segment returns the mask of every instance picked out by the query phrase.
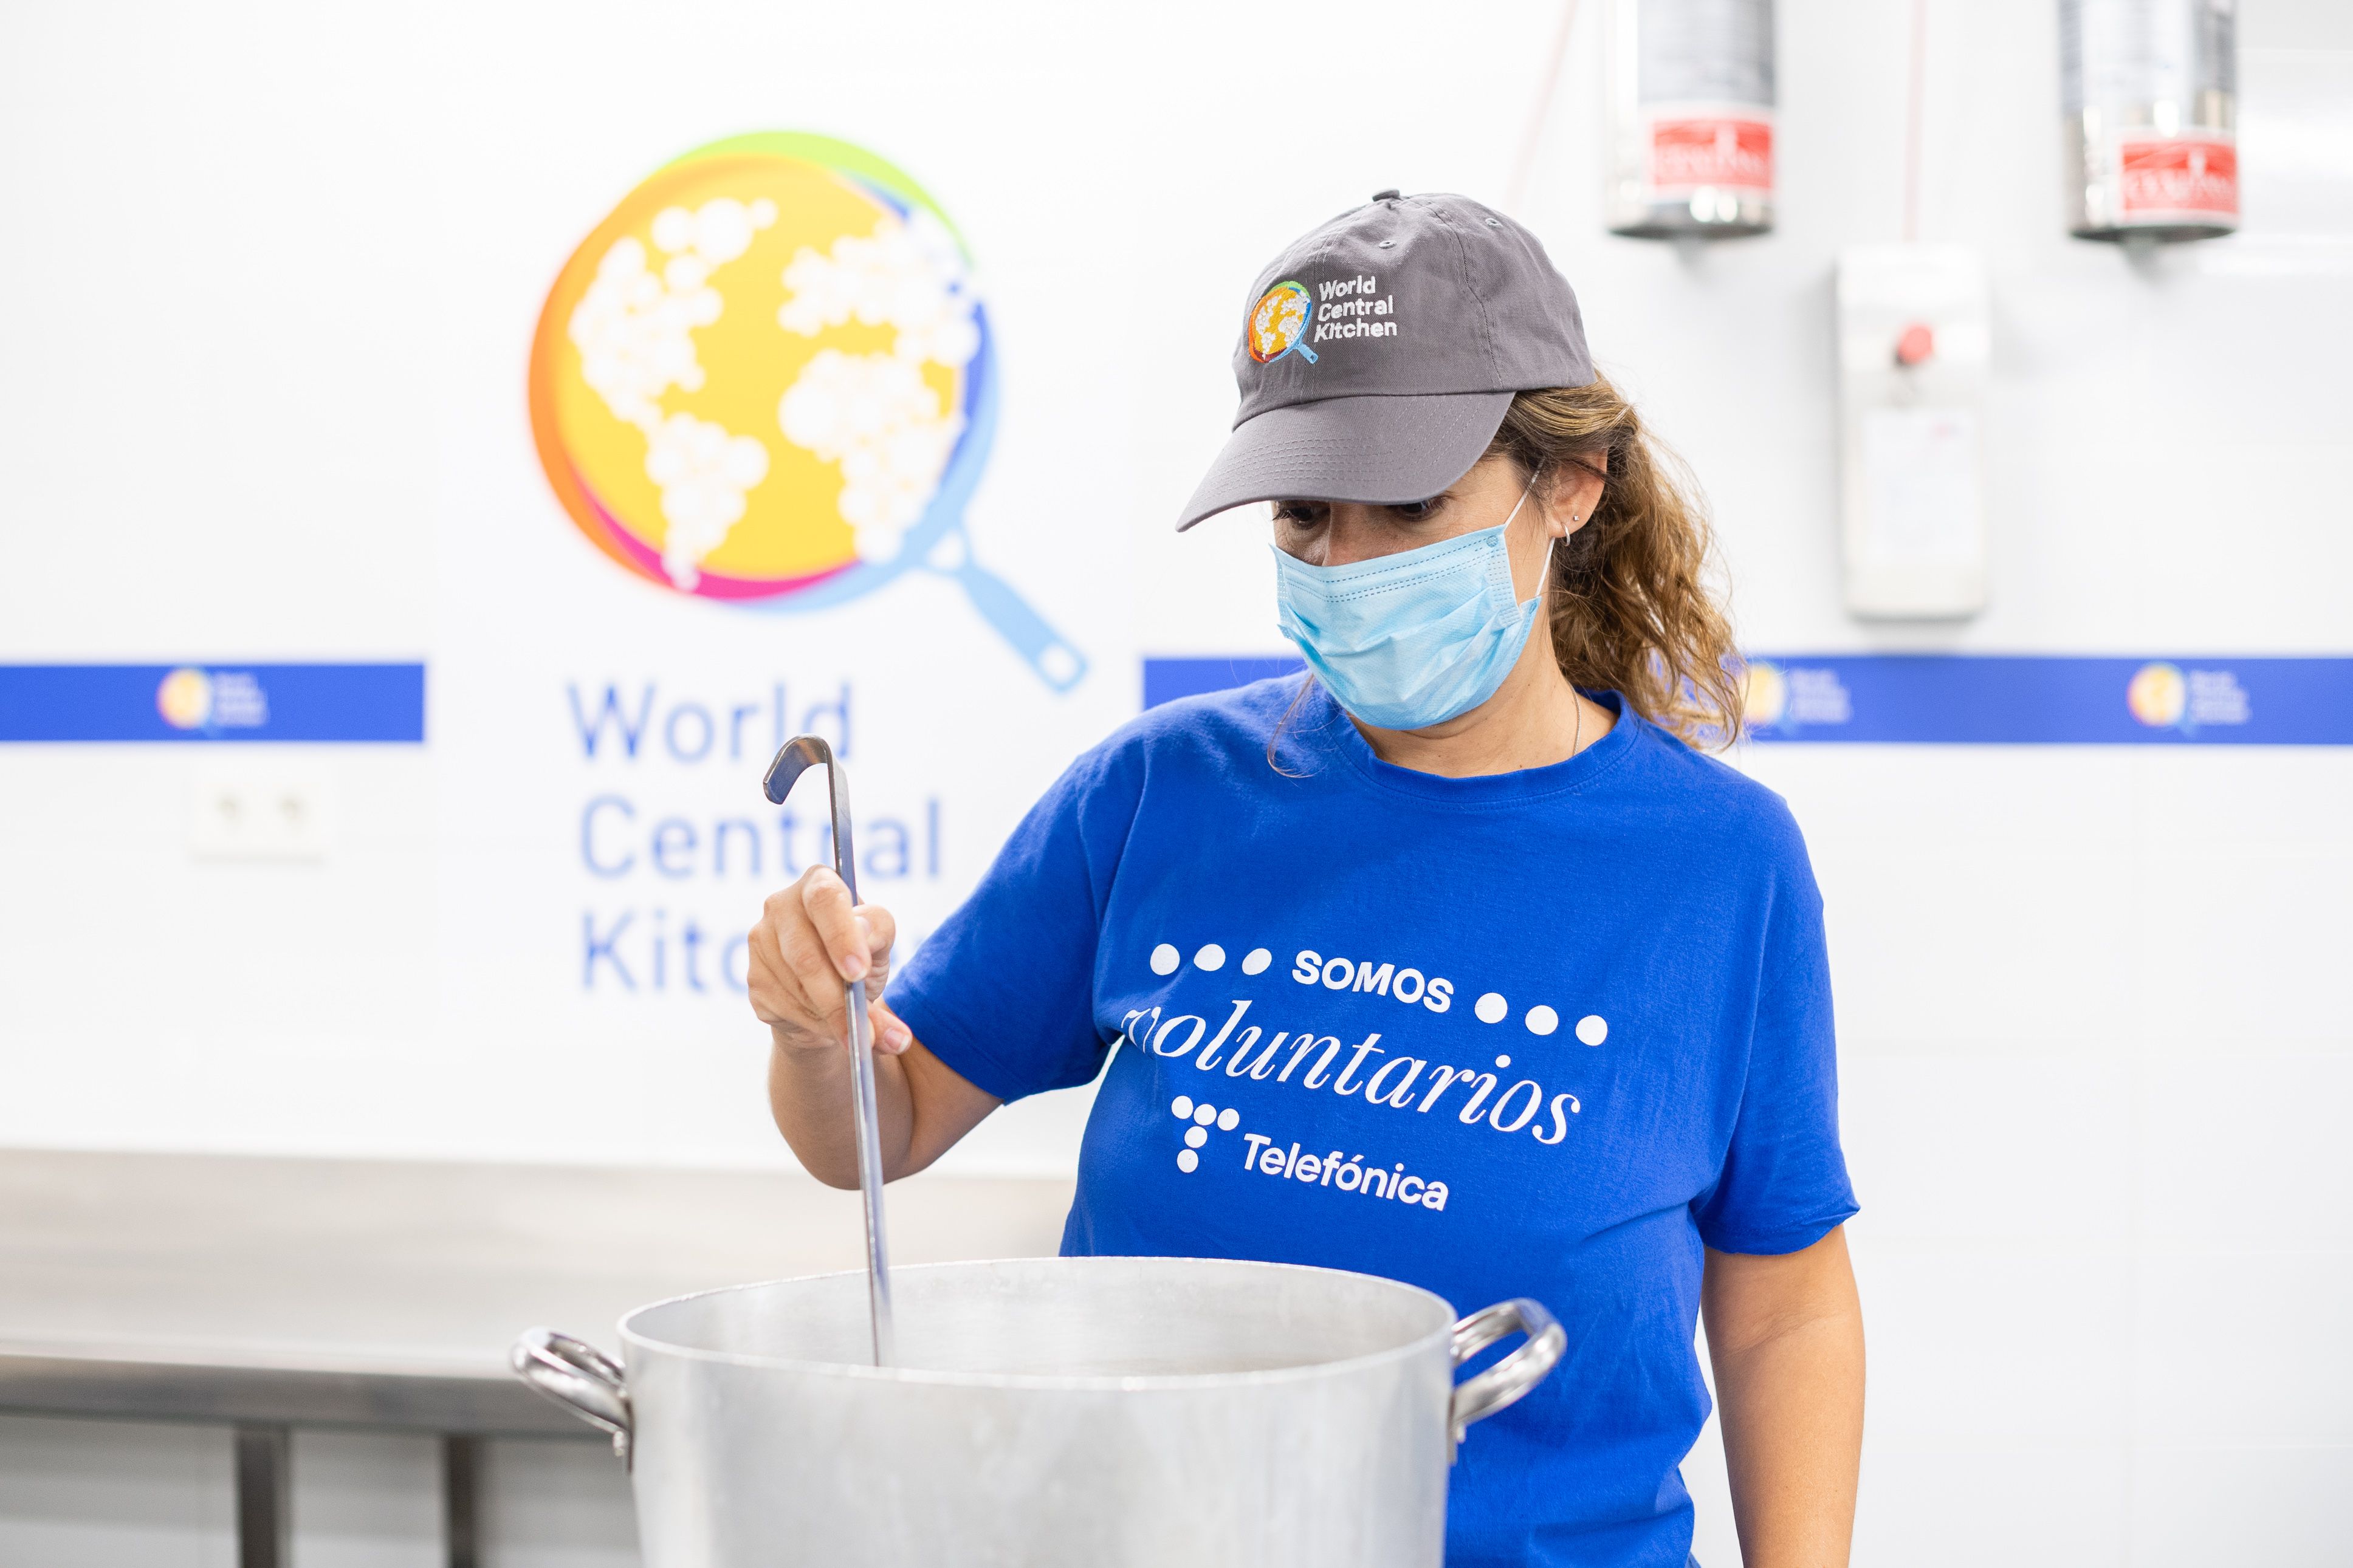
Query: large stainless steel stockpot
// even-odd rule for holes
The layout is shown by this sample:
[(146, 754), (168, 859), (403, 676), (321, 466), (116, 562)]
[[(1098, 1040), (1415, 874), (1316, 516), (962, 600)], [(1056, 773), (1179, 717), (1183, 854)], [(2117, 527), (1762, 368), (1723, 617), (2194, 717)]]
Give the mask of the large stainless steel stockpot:
[[(533, 1385), (608, 1431), (630, 1467), (648, 1568), (1002, 1565), (1038, 1568), (1279, 1563), (1289, 1568), (1434, 1568), (1441, 1562), (1448, 1463), (1467, 1426), (1514, 1402), (1548, 1373), (1563, 1351), (1563, 1331), (1536, 1302), (1511, 1300), (1461, 1320), (1433, 1293), (1363, 1274), (1256, 1263), (1153, 1258), (1054, 1258), (894, 1268), (898, 1364), (871, 1367), (867, 1290), (862, 1272), (736, 1287), (641, 1307), (620, 1322), (626, 1370), (580, 1341), (536, 1329), (516, 1345), (514, 1367)], [(1456, 1366), (1515, 1331), (1528, 1342), (1458, 1386)]]

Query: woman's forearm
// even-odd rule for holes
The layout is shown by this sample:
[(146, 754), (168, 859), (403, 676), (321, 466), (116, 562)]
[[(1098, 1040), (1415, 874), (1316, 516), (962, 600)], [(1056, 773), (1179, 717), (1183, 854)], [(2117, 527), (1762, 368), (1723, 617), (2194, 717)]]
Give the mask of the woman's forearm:
[[(884, 1180), (895, 1180), (925, 1168), (1000, 1103), (954, 1071), (917, 1043), (896, 1054), (875, 1054), (876, 1097)], [(854, 1189), (859, 1182), (848, 1049), (799, 1047), (779, 1040), (772, 1044), (768, 1094), (775, 1122), (805, 1167), (827, 1185)]]
[[(816, 1050), (773, 1042), (767, 1088), (775, 1122), (803, 1165), (820, 1181), (834, 1187), (856, 1188), (859, 1181), (851, 1099), (849, 1059), (847, 1047)], [(906, 1077), (895, 1059), (877, 1053), (875, 1061), (876, 1096), (883, 1172), (886, 1180), (906, 1173), (902, 1168), (913, 1120)]]
[(1709, 1252), (1703, 1297), (1736, 1519), (1746, 1568), (1842, 1568), (1849, 1559), (1859, 1468), (1864, 1398), (1864, 1348), (1861, 1311), (1841, 1229), (1833, 1231), (1810, 1248), (1778, 1258)]

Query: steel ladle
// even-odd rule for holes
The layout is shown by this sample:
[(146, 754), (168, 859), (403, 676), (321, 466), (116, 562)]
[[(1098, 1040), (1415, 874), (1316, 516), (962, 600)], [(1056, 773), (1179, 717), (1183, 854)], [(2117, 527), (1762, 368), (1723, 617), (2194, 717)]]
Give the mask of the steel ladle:
[[(854, 1131), (864, 1223), (873, 1361), (876, 1367), (892, 1365), (896, 1356), (884, 1222), (872, 1031), (864, 979), (846, 984)], [(844, 767), (823, 738), (803, 734), (787, 742), (778, 752), (764, 776), (763, 789), (768, 802), (782, 805), (798, 777), (811, 766), (826, 769), (834, 868), (847, 888), (853, 905), (858, 901), (850, 815)]]

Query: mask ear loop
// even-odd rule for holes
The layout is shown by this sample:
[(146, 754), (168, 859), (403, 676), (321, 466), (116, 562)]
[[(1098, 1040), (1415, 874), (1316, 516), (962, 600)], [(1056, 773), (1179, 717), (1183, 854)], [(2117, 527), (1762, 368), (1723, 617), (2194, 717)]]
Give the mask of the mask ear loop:
[[(1540, 602), (1545, 594), (1557, 538), (1548, 533), (1545, 558), (1539, 572), (1539, 578), (1533, 596)], [(1544, 470), (1540, 463), (1502, 527), (1506, 531), (1532, 493)]]
[[(1569, 758), (1577, 757), (1581, 750), (1582, 715), (1584, 700), (1572, 683), (1571, 689), (1574, 723)], [(1556, 549), (1560, 542), (1559, 537), (1548, 535), (1546, 554), (1535, 592), (1540, 602), (1545, 594)], [(1543, 471), (1541, 464), (1504, 526), (1507, 528), (1533, 489)], [(1573, 528), (1577, 520), (1572, 515), (1571, 523)]]

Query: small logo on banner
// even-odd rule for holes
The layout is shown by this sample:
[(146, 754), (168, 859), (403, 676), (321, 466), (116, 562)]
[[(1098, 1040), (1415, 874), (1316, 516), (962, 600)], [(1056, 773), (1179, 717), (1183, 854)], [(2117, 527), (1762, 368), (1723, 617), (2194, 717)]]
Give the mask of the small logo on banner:
[(259, 728), (269, 723), (269, 698), (258, 679), (249, 671), (208, 672), (195, 667), (182, 667), (170, 671), (158, 685), (155, 700), (158, 713), (170, 727), (184, 731)]
[(1750, 732), (1790, 733), (1804, 726), (1844, 726), (1854, 721), (1853, 695), (1834, 668), (1783, 665), (1754, 658), (1746, 666), (1744, 721)]
[(2172, 214), (2236, 216), (2239, 211), (2238, 174), (2235, 145), (2232, 142), (2211, 138), (2127, 137), (2119, 142), (2120, 205), (2124, 214), (2138, 218)]
[(204, 670), (184, 667), (169, 672), (159, 684), (156, 693), (156, 709), (164, 721), (177, 730), (201, 729), (211, 717), (213, 707), (213, 685)]
[(2202, 726), (2244, 725), (2253, 718), (2249, 694), (2233, 670), (2192, 668), (2187, 671), (2169, 662), (2157, 661), (2142, 666), (2132, 677), (2126, 692), (2126, 707), (2137, 721), (2151, 728), (2172, 728), (2190, 734)]
[(1768, 661), (1757, 659), (1746, 663), (1745, 679), (1744, 720), (1749, 729), (1767, 729), (1778, 724), (1786, 714), (1788, 697), (1788, 682), (1778, 666)]
[(2187, 686), (2179, 668), (2166, 662), (2152, 662), (2137, 670), (2126, 688), (2126, 706), (2137, 721), (2152, 728), (2176, 727), (2183, 719), (2187, 706)]

